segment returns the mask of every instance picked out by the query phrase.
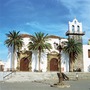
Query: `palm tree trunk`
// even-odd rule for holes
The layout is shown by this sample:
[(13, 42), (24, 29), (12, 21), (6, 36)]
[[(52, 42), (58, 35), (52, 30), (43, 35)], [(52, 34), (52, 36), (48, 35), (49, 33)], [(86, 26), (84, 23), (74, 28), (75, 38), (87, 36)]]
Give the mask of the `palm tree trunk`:
[(11, 66), (12, 70), (13, 72), (15, 69), (14, 65), (15, 66), (14, 60), (15, 62), (15, 49), (13, 44), (12, 49), (13, 47), (12, 56), (12, 68)]
[(73, 72), (73, 62), (70, 62), (69, 69), (70, 72)]
[(15, 62), (14, 64), (15, 54), (15, 52), (13, 52), (12, 57), (11, 61), (12, 60), (11, 66), (12, 64), (11, 69), (11, 71), (14, 71), (15, 67), (14, 69), (15, 64), (14, 66)]
[(39, 50), (39, 71), (41, 71), (40, 63), (41, 59), (41, 50)]
[(73, 72), (73, 55), (74, 54), (70, 53), (69, 58), (69, 71), (72, 72)]

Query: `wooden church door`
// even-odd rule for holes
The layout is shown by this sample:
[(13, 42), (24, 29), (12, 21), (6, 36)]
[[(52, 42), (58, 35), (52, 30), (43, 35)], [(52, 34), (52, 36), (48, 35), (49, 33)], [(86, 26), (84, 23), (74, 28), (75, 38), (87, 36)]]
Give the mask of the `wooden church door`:
[(58, 60), (56, 58), (52, 58), (54, 59), (51, 59), (50, 64), (50, 71), (58, 71)]
[(20, 71), (29, 71), (29, 60), (26, 58), (22, 58), (20, 61)]

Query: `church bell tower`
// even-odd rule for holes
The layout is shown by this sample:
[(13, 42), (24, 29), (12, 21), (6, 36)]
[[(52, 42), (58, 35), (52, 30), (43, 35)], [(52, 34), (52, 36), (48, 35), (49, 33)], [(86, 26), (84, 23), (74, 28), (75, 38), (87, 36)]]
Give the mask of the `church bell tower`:
[[(82, 23), (78, 22), (79, 21), (75, 18), (72, 22), (69, 21), (68, 27), (68, 31), (66, 32), (66, 36), (68, 36), (68, 38), (73, 38), (75, 40), (80, 42), (80, 44), (81, 42), (83, 46), (82, 37), (82, 36), (86, 34), (82, 31)], [(74, 69), (78, 69), (79, 67), (83, 72), (83, 53), (81, 53), (78, 57), (76, 61), (75, 59)]]

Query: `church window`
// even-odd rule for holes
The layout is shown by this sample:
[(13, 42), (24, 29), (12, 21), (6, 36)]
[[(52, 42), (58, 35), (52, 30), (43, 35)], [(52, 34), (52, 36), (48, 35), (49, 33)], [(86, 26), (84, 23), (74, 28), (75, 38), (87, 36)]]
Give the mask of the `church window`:
[(80, 26), (77, 26), (77, 32), (81, 31), (80, 30)]
[(88, 51), (88, 58), (90, 58), (90, 48)]
[(73, 24), (72, 26), (72, 31), (74, 34), (74, 28), (75, 28)]

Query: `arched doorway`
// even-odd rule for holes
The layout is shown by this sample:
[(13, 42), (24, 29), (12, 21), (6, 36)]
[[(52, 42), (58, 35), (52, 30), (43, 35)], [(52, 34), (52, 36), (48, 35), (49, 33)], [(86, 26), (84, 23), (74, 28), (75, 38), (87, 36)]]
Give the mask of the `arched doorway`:
[(50, 61), (50, 71), (58, 71), (58, 59), (54, 58), (53, 57)]
[(28, 58), (22, 58), (20, 61), (20, 71), (29, 71), (29, 62)]

